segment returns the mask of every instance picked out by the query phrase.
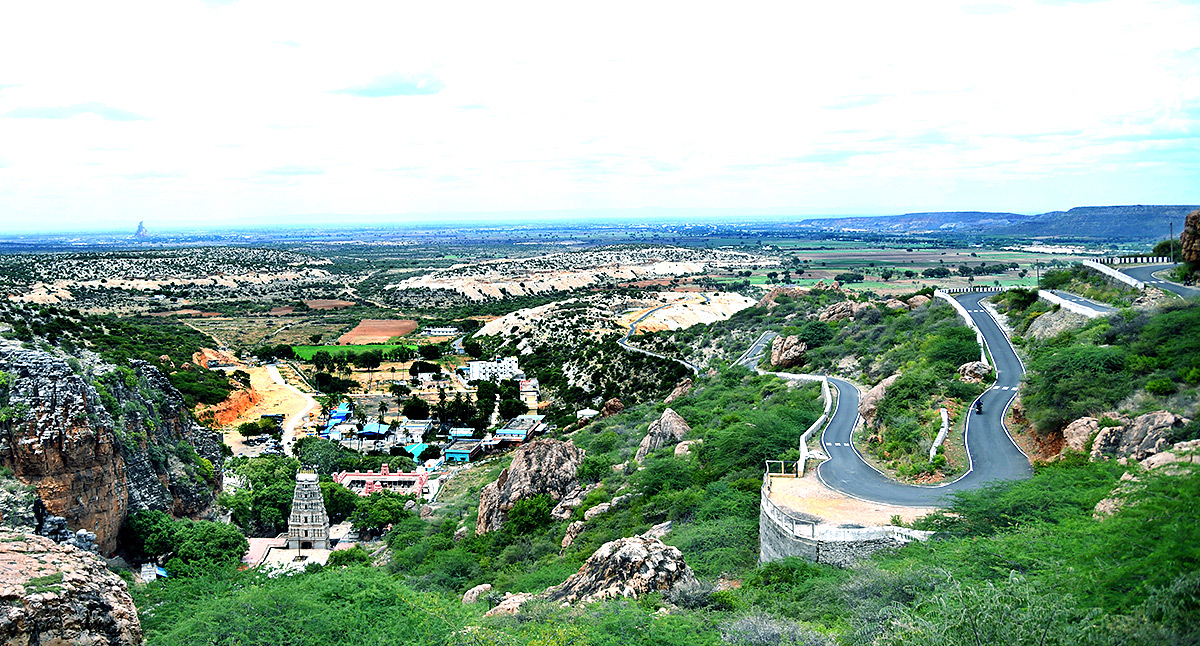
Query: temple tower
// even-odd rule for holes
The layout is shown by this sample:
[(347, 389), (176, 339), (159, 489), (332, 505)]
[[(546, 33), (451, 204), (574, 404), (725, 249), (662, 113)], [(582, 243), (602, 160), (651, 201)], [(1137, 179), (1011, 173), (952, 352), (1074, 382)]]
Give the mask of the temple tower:
[(329, 525), (317, 474), (307, 470), (303, 470), (298, 473), (291, 513), (289, 518), (288, 549), (329, 549)]

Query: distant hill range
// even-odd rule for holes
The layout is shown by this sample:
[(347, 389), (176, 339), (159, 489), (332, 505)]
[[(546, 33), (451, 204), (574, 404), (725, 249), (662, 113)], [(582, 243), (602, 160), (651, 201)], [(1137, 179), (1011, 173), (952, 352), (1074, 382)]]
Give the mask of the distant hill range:
[(1130, 205), (1124, 206), (1077, 207), (1066, 211), (1057, 211), (1033, 215), (968, 211), (917, 213), (891, 216), (808, 219), (798, 222), (796, 226), (817, 231), (864, 232), (886, 234), (980, 235), (990, 237), (1010, 236), (1026, 238), (1071, 240), (1159, 240), (1168, 238), (1172, 222), (1176, 236), (1181, 232), (1186, 214), (1200, 207), (1193, 205)]

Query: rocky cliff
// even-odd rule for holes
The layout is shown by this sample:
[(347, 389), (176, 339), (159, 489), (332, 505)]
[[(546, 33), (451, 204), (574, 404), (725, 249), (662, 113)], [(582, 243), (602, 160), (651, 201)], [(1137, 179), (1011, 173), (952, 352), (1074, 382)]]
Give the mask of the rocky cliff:
[(74, 644), (93, 646), (118, 646), (143, 644), (143, 639), (139, 618), (124, 581), (107, 570), (103, 561), (91, 554), (28, 533), (0, 530), (0, 606), (0, 644), (18, 646)]
[(796, 336), (791, 336), (779, 336), (774, 339), (771, 350), (771, 364), (775, 366), (785, 368), (803, 365), (805, 361), (805, 354), (808, 346)]
[(577, 471), (585, 452), (569, 441), (545, 439), (522, 446), (515, 451), (510, 467), (502, 471), (497, 481), (485, 485), (481, 491), (476, 533), (481, 534), (501, 528), (508, 512), (517, 501), (544, 494), (558, 502), (578, 488)]
[(108, 554), (116, 549), (116, 536), (129, 509), (151, 508), (194, 517), (207, 514), (220, 487), (223, 460), (219, 436), (194, 423), (179, 394), (156, 368), (144, 362), (131, 362), (131, 367), (121, 369), (103, 364), (90, 368), (93, 379), (86, 378), (61, 357), (7, 343), (0, 345), (0, 371), (8, 376), (0, 389), (0, 401), (10, 412), (0, 423), (0, 466), (9, 467), (20, 481), (32, 485), (50, 514), (64, 517), (72, 530), (84, 529), (95, 533), (100, 549)]
[(1200, 209), (1188, 213), (1185, 219), (1184, 227), (1180, 235), (1181, 248), (1184, 261), (1190, 263), (1193, 267), (1200, 266)]
[(865, 424), (869, 427), (874, 425), (878, 407), (880, 403), (886, 395), (887, 389), (900, 378), (900, 374), (894, 374), (881, 381), (860, 398), (859, 412), (864, 419)]

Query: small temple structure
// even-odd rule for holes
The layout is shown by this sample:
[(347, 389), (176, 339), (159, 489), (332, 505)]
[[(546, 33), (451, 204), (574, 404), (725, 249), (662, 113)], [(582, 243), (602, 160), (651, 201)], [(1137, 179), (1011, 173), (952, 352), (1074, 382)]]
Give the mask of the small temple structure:
[(297, 473), (292, 509), (289, 518), (289, 526), (287, 542), (287, 549), (310, 549), (329, 550), (329, 523), (320, 488), (318, 475), (314, 471), (303, 470)]
[(429, 480), (429, 474), (425, 469), (418, 467), (415, 472), (394, 472), (389, 469), (389, 465), (385, 463), (381, 467), (381, 471), (377, 472), (368, 471), (362, 472), (340, 472), (332, 475), (333, 481), (362, 496), (368, 496), (378, 491), (388, 490), (405, 495), (423, 496)]

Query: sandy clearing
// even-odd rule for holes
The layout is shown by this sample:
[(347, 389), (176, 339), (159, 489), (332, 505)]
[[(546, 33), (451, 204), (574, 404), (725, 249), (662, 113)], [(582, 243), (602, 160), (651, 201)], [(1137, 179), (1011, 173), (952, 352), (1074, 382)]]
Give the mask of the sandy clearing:
[(301, 391), (296, 387), (286, 383), (275, 365), (267, 366), (267, 371), (275, 385), (287, 389), (300, 398), (304, 405), (289, 416), (283, 424), (282, 446), (289, 456), (292, 452), (292, 447), (295, 437), (295, 428), (317, 405), (316, 401), (308, 394)]
[(348, 345), (380, 343), (384, 343), (395, 337), (408, 335), (417, 329), (418, 323), (414, 320), (395, 320), (363, 319), (355, 328), (341, 336), (338, 340), (339, 344)]
[(304, 301), (306, 305), (312, 309), (323, 310), (329, 310), (343, 308), (353, 306), (355, 303), (349, 301), (329, 299), (315, 299)]
[(277, 382), (276, 377), (282, 382), (282, 378), (277, 371), (272, 376), (272, 367), (252, 367), (247, 370), (251, 377), (251, 386), (264, 397), (259, 403), (243, 412), (236, 420), (221, 429), (226, 444), (231, 447), (235, 455), (242, 454), (257, 454), (262, 448), (248, 446), (243, 443), (242, 437), (236, 430), (239, 425), (246, 422), (257, 422), (263, 414), (284, 414), (286, 420), (301, 416), (310, 403), (315, 404), (311, 397), (307, 397), (293, 387)]
[(772, 477), (770, 498), (777, 505), (799, 512), (819, 517), (836, 524), (854, 523), (864, 525), (888, 525), (893, 515), (898, 515), (907, 523), (932, 512), (934, 508), (903, 507), (863, 501), (849, 497), (825, 487), (813, 473), (802, 478), (786, 477)]

